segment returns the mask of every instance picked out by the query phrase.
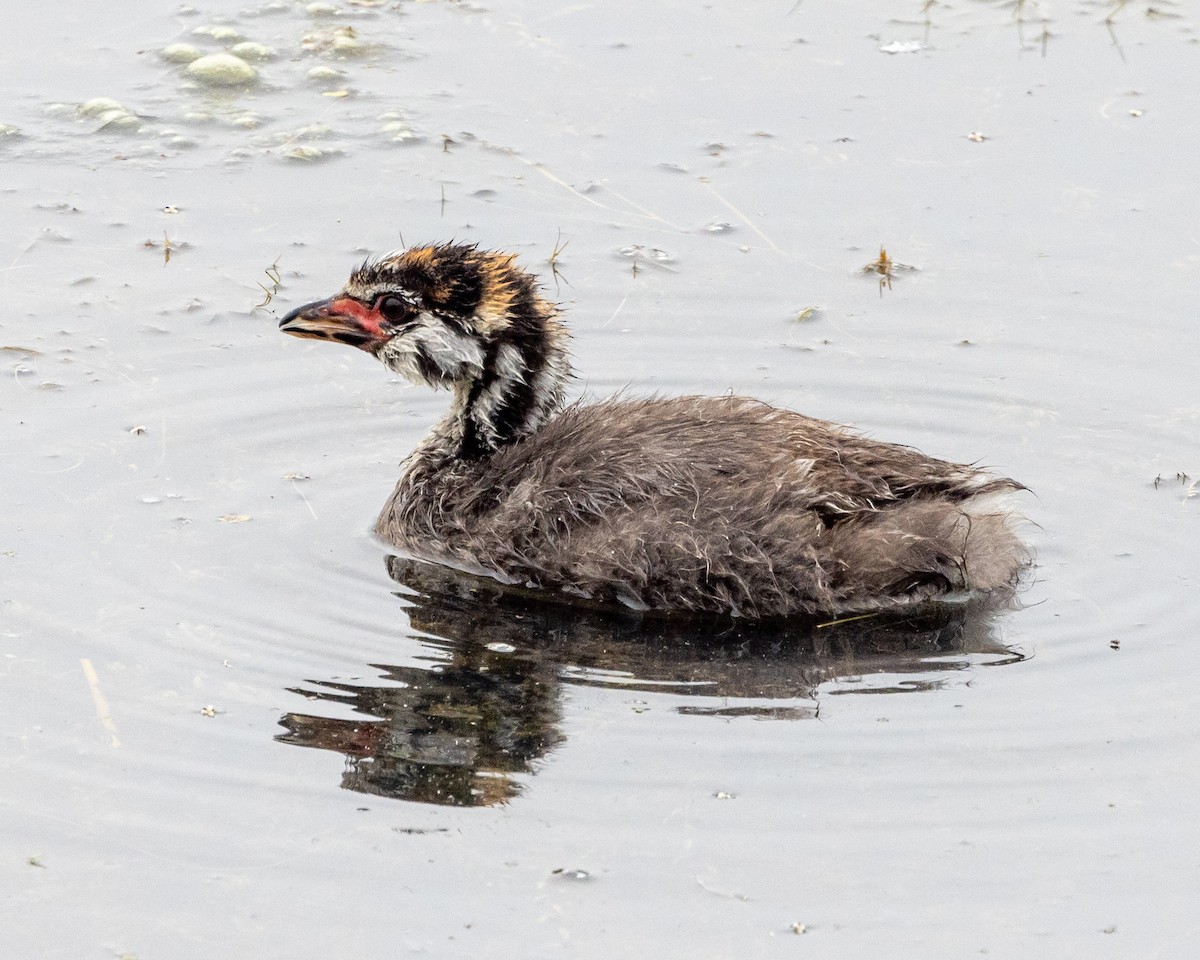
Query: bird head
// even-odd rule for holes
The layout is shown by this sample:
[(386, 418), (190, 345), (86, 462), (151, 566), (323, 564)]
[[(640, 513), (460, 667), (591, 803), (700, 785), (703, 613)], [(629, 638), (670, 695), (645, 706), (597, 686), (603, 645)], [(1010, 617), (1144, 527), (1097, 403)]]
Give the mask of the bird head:
[(415, 383), (439, 387), (464, 385), (488, 376), (497, 364), (506, 364), (514, 372), (530, 377), (545, 366), (548, 351), (560, 347), (566, 333), (555, 318), (556, 309), (539, 295), (535, 278), (517, 266), (514, 255), (479, 250), (471, 245), (450, 244), (413, 247), (369, 261), (354, 271), (343, 289), (334, 296), (299, 307), (280, 320), (280, 329), (289, 335), (345, 343), (373, 354), (392, 370)]

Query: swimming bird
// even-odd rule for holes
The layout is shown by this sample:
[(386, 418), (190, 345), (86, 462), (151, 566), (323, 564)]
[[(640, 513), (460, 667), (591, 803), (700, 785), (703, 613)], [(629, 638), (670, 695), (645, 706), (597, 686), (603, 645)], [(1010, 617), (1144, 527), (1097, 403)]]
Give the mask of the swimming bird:
[(937, 460), (909, 447), (869, 439), (848, 428), (740, 396), (618, 397), (591, 403), (564, 403), (571, 372), (567, 332), (558, 312), (513, 255), (460, 244), (415, 246), (363, 263), (337, 295), (296, 308), (279, 322), (282, 332), (361, 348), (412, 383), (451, 390), (450, 410), (409, 456), (374, 529), (378, 536), (411, 556), (589, 603), (668, 613), (718, 613), (755, 619), (895, 609), (974, 597), (1006, 602), (1030, 561), (1009, 509), (996, 500), (1023, 485), (968, 465)]

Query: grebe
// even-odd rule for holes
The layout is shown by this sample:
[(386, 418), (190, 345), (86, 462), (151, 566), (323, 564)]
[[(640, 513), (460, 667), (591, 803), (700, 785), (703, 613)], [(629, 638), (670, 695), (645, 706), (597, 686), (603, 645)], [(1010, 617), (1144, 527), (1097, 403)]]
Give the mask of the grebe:
[(375, 527), (376, 534), (412, 556), (601, 604), (623, 604), (636, 610), (721, 613), (757, 618), (895, 609), (930, 601), (981, 597), (1007, 601), (1030, 560), (1007, 511), (987, 504), (995, 495), (1023, 489), (1021, 484), (968, 466), (934, 459), (908, 447), (866, 439), (850, 429), (738, 396), (619, 399), (563, 405), (570, 373), (566, 331), (555, 310), (512, 255), (456, 244), (412, 247), (363, 264), (336, 296), (293, 309), (279, 324), (283, 333), (358, 346), (412, 382), (453, 391), (451, 409), (410, 455)]

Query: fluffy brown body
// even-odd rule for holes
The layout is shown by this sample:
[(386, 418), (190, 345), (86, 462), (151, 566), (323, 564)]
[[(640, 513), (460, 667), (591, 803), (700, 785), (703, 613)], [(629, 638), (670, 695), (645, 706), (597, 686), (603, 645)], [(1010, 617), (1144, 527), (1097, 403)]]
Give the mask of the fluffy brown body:
[(411, 380), (454, 390), (451, 411), (411, 455), (375, 529), (383, 539), (417, 556), (599, 603), (619, 603), (637, 609), (723, 613), (759, 618), (901, 608), (912, 604), (984, 595), (1000, 602), (1009, 599), (1030, 559), (997, 497), (1022, 486), (971, 467), (931, 458), (911, 448), (867, 439), (846, 428), (744, 398), (693, 397), (613, 400), (561, 407), (568, 370), (564, 327), (513, 258), (455, 245), (407, 250), (359, 269), (340, 295), (296, 310), (280, 324), (287, 333), (343, 341), (367, 350)]

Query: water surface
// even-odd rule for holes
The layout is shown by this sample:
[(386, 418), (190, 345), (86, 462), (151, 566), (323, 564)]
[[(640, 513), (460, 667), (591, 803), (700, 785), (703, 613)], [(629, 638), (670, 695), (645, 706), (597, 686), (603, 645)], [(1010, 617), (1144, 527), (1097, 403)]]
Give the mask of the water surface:
[[(0, 61), (2, 488), (0, 611), (3, 797), (0, 922), (12, 957), (622, 956), (707, 957), (1190, 957), (1200, 879), (1195, 635), (1200, 516), (1194, 291), (1200, 283), (1194, 84), (1199, 24), (1185, 5), (1103, 4), (831, 4), (211, 3), (171, 10), (149, 3), (71, 9), (23, 5), (4, 13), (12, 55)], [(517, 251), (562, 305), (573, 328), (579, 392), (746, 393), (956, 460), (981, 460), (1026, 483), (1038, 580), (1010, 616), (775, 632), (709, 625), (682, 632), (514, 601), (397, 564), (367, 533), (404, 457), (447, 401), (394, 381), (367, 355), (280, 337), (276, 319), (295, 305), (332, 292), (366, 252), (450, 237)], [(213, 54), (245, 41), (270, 47), (253, 86), (209, 89), (158, 53), (176, 42)], [(864, 269), (884, 246), (897, 266), (890, 285)]]

